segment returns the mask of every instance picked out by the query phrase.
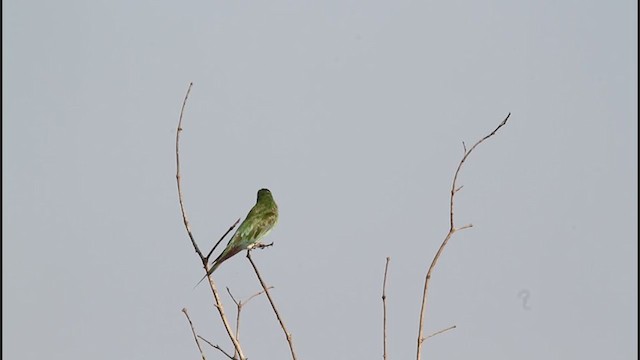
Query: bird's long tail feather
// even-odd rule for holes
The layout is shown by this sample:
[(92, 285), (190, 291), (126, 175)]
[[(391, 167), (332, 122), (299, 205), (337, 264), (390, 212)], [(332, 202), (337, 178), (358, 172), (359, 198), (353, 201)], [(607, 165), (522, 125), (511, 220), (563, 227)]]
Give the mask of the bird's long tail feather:
[(204, 277), (196, 284), (194, 288), (198, 286), (201, 282), (215, 271), (220, 265), (223, 262), (234, 255), (241, 251), (242, 251), (242, 249), (233, 247), (234, 248), (229, 248), (222, 252), (214, 261), (212, 266)]
[(209, 270), (206, 275), (201, 278), (198, 283), (194, 286), (194, 289), (206, 278), (214, 272), (220, 264), (221, 263), (214, 263), (212, 267)]

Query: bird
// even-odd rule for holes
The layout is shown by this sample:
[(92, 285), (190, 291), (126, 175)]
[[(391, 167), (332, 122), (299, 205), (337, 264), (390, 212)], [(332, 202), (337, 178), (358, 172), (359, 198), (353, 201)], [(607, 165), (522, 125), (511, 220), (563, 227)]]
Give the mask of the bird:
[(224, 250), (214, 261), (212, 266), (207, 273), (196, 285), (197, 286), (207, 277), (213, 273), (223, 262), (238, 253), (246, 249), (251, 249), (260, 242), (260, 240), (266, 236), (278, 222), (278, 207), (269, 189), (264, 188), (257, 191), (257, 199), (256, 203), (247, 215), (227, 244)]

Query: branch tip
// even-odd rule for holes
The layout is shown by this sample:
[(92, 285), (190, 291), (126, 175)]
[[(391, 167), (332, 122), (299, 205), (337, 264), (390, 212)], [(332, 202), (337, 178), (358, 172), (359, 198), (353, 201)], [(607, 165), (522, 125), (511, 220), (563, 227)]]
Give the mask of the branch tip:
[[(431, 274), (435, 267), (448, 242), (456, 231), (472, 227), (471, 223), (460, 228), (456, 229), (454, 222), (454, 201), (455, 195), (462, 187), (456, 186), (459, 173), (466, 160), (476, 147), (489, 138), (496, 134), (497, 131), (506, 124), (511, 114), (510, 112), (506, 117), (493, 131), (476, 142), (471, 148), (467, 149), (465, 142), (463, 141), (464, 154), (459, 162), (454, 174), (450, 191), (449, 228), (448, 232), (436, 253), (428, 269), (425, 277), (422, 300), (419, 318), (419, 327), (417, 341), (417, 353), (416, 359), (420, 360), (423, 342), (426, 338), (423, 336), (424, 322), (424, 317), (427, 301), (429, 280), (431, 279)], [(442, 332), (449, 330), (450, 328), (443, 331)]]
[[(176, 157), (176, 179), (179, 203), (184, 225), (190, 240), (195, 251), (204, 265), (205, 269), (207, 269), (208, 256), (204, 257), (195, 240), (189, 223), (184, 204), (183, 195), (181, 185), (179, 147), (180, 135), (182, 131), (182, 123), (187, 101), (194, 82), (190, 82), (181, 107), (176, 133), (175, 151)], [(213, 279), (209, 276), (209, 282), (215, 302), (214, 306), (216, 307), (229, 337), (234, 346), (236, 352), (241, 360), (245, 358), (242, 350), (240, 344), (234, 336), (227, 319), (218, 293)], [(200, 350), (201, 348), (196, 336), (195, 331), (192, 326), (192, 331)], [(201, 352), (203, 360), (205, 360), (204, 354)], [(187, 315), (186, 310), (184, 315)]]

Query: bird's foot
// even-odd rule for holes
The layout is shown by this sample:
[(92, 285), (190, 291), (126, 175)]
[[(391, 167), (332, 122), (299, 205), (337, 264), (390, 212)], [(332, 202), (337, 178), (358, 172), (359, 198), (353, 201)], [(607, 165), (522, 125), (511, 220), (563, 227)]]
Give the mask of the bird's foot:
[(275, 244), (272, 242), (268, 244), (261, 243), (257, 243), (251, 248), (254, 249), (262, 249), (273, 246)]

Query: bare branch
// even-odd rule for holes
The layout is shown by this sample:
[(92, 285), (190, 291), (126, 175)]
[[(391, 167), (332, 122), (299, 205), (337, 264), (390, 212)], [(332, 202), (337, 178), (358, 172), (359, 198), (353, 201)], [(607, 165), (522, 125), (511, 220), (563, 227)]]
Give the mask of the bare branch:
[[(205, 274), (198, 282), (194, 287), (194, 289), (206, 278), (211, 276), (213, 274), (209, 272), (208, 264), (210, 256), (220, 243), (226, 236), (226, 235), (232, 231), (239, 222), (241, 218), (237, 219), (235, 223), (231, 225), (229, 229), (225, 232), (214, 246), (209, 252), (206, 257), (202, 259), (203, 265), (204, 271), (205, 269)], [(208, 280), (211, 281), (211, 279)]]
[(232, 300), (236, 305), (237, 309), (236, 322), (236, 328), (235, 337), (239, 340), (240, 317), (242, 304), (242, 303), (237, 301), (230, 291), (229, 287), (225, 287)]
[[(176, 133), (176, 177), (178, 192), (179, 202), (185, 228), (187, 232), (195, 251), (198, 255), (206, 272), (208, 272), (208, 258), (203, 255), (196, 242), (192, 233), (184, 205), (183, 196), (181, 185), (179, 146), (180, 134), (183, 130), (182, 123), (186, 103), (192, 87), (194, 83), (190, 83), (184, 98), (181, 110)], [(241, 359), (245, 359), (239, 343), (235, 337), (226, 318), (221, 300), (214, 282), (211, 276), (209, 276), (209, 281), (215, 301), (215, 307), (217, 308), (228, 335)]]
[(232, 294), (229, 288), (230, 287), (226, 287), (227, 292), (231, 298), (234, 303), (238, 306), (242, 303), (238, 302)]
[(446, 236), (435, 255), (427, 272), (424, 283), (423, 294), (419, 322), (419, 328), (417, 340), (417, 360), (421, 359), (422, 344), (426, 338), (423, 337), (424, 317), (427, 301), (428, 287), (432, 272), (436, 265), (446, 245), (456, 230), (465, 229), (471, 227), (471, 225), (466, 225), (459, 229), (455, 229), (454, 218), (454, 200), (455, 194), (458, 188), (456, 183), (458, 178), (459, 173), (463, 165), (469, 156), (477, 146), (489, 138), (496, 134), (499, 129), (505, 125), (510, 116), (510, 112), (503, 121), (489, 134), (478, 141), (470, 148), (466, 151), (466, 145), (463, 144), (465, 152), (459, 163), (454, 175), (450, 192), (450, 227)]
[[(264, 293), (265, 291), (263, 290), (261, 291), (256, 293), (251, 296), (244, 301), (243, 300), (242, 305), (246, 305), (249, 301), (258, 296)], [(270, 290), (274, 288), (274, 286), (269, 286), (270, 287), (266, 288)]]
[(205, 259), (204, 258), (193, 236), (184, 205), (182, 189), (181, 188), (180, 162), (179, 153), (179, 146), (180, 134), (182, 130), (182, 123), (184, 111), (188, 97), (190, 93), (193, 83), (190, 83), (184, 98), (180, 113), (176, 134), (176, 177), (179, 200), (179, 202), (185, 228), (192, 243), (194, 249), (201, 259)]
[(225, 237), (236, 227), (240, 220), (240, 218), (238, 218), (221, 237), (214, 246), (209, 252), (206, 257), (207, 260), (207, 262), (213, 252), (218, 246)]
[[(209, 274), (208, 279), (214, 300), (216, 309), (217, 309), (228, 335), (234, 346), (236, 354), (238, 354), (240, 359), (242, 360), (246, 359), (241, 348), (239, 341), (234, 334), (227, 319), (224, 309), (223, 304), (220, 297), (215, 283), (212, 276)], [(206, 261), (205, 263), (205, 272), (209, 270)]]
[(386, 292), (386, 288), (388, 268), (390, 260), (390, 257), (387, 257), (386, 259), (384, 275), (383, 282), (382, 299), (383, 305), (383, 359), (386, 360), (387, 358), (387, 319)]
[(185, 315), (189, 323), (195, 341), (200, 352), (201, 356), (203, 360), (206, 360), (204, 353), (200, 344), (197, 336), (192, 322), (189, 316), (186, 308), (183, 308), (182, 311)]
[[(240, 316), (242, 308), (245, 305), (251, 300), (256, 297), (264, 293), (264, 290), (258, 292), (254, 294), (244, 301), (241, 300), (239, 301), (235, 299), (230, 290), (227, 286), (226, 289), (233, 302), (235, 303), (237, 308), (236, 325), (236, 339), (240, 339), (239, 335), (240, 331), (239, 332), (240, 326)], [(274, 287), (272, 286), (271, 286), (267, 289), (271, 289)]]
[(236, 357), (230, 355), (225, 351), (218, 345), (212, 343), (206, 339), (199, 335), (197, 337), (204, 341), (209, 345), (214, 348), (220, 351), (226, 356), (230, 359), (235, 360), (236, 360)]
[(454, 325), (450, 327), (436, 332), (422, 339), (422, 341), (423, 341), (430, 338), (443, 333), (445, 332), (456, 328), (456, 325)]
[(455, 172), (452, 184), (452, 195), (450, 198), (450, 227), (454, 229), (454, 225), (453, 218), (454, 220), (453, 211), (454, 197), (456, 186), (457, 179), (460, 171), (463, 165), (468, 157), (478, 145), (494, 135), (495, 135), (498, 130), (505, 125), (510, 116), (510, 112), (503, 121), (489, 134), (484, 137), (478, 141), (467, 151), (466, 151), (459, 164)]
[(250, 254), (251, 250), (247, 250), (247, 257), (251, 264), (264, 291), (277, 318), (285, 335), (290, 348), (291, 355), (293, 360), (297, 359), (294, 349), (291, 332), (290, 334), (287, 329), (279, 313), (269, 292), (269, 287), (267, 287), (262, 278), (255, 264), (252, 259)]

